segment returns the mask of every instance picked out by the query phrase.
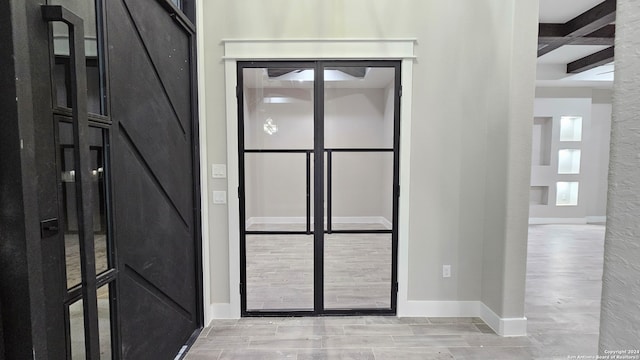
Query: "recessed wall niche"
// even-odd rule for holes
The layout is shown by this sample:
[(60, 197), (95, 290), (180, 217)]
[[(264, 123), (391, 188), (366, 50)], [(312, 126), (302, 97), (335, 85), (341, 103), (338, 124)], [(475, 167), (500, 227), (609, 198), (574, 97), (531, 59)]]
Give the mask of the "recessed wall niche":
[(549, 166), (551, 157), (552, 123), (552, 117), (534, 117), (532, 144), (532, 166)]
[(582, 117), (574, 116), (562, 116), (560, 120), (560, 141), (582, 141)]
[(548, 196), (549, 186), (531, 186), (530, 191), (530, 205), (548, 205)]
[(580, 174), (580, 168), (581, 150), (577, 149), (560, 149), (558, 152), (558, 174)]
[(556, 182), (556, 206), (578, 206), (578, 200), (579, 182)]

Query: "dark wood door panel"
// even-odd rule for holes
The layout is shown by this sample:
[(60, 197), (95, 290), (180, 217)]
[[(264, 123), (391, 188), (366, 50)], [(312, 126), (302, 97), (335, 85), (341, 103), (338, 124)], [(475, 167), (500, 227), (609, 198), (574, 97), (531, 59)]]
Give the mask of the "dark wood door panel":
[(201, 303), (198, 279), (198, 204), (196, 200), (198, 171), (193, 144), (198, 141), (194, 119), (191, 53), (194, 36), (174, 20), (161, 0), (105, 0), (106, 8), (111, 117), (113, 121), (112, 134), (113, 201), (118, 265), (120, 280), (118, 288), (123, 359), (172, 359), (201, 323)]
[[(118, 170), (122, 172), (115, 174), (118, 180), (114, 182), (114, 194), (116, 194), (116, 239), (118, 239), (119, 260), (120, 264), (131, 267), (165, 294), (185, 308), (192, 314), (195, 312), (195, 268), (189, 264), (194, 264), (193, 235), (190, 222), (185, 221), (180, 215), (159, 186), (158, 182), (154, 180), (131, 152), (127, 143), (119, 142), (115, 145), (119, 149), (113, 163), (119, 163)], [(192, 197), (191, 188), (185, 188), (183, 196)]]
[[(184, 218), (189, 220), (189, 215), (192, 211), (192, 197), (184, 194), (185, 189), (191, 189), (193, 174), (191, 163), (191, 123), (189, 118), (188, 126), (184, 126), (173, 109), (170, 99), (165, 90), (142, 40), (135, 35), (136, 31), (121, 0), (108, 1), (109, 19), (118, 23), (108, 28), (110, 48), (109, 56), (110, 66), (112, 118), (119, 123), (121, 132), (126, 136), (141, 155), (150, 170), (159, 181)], [(189, 101), (190, 95), (188, 88), (181, 94)]]
[(138, 34), (142, 40), (163, 85), (184, 127), (189, 128), (191, 113), (189, 92), (190, 88), (190, 57), (189, 38), (173, 18), (168, 15), (164, 9), (157, 5), (157, 0), (125, 0), (125, 4)]
[[(122, 323), (121, 327), (123, 359), (131, 359), (140, 360), (145, 359), (154, 360), (173, 359), (179, 350), (186, 342), (196, 326), (194, 322), (189, 320), (182, 311), (161, 295), (159, 295), (140, 278), (125, 271), (121, 279), (121, 287), (127, 290), (120, 294), (120, 300)], [(148, 316), (140, 316), (140, 314), (148, 314)]]

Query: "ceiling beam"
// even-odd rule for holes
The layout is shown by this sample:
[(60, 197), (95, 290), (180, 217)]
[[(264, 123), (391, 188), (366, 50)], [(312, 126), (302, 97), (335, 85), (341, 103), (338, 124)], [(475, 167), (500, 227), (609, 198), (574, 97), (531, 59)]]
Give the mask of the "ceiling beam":
[(552, 37), (564, 37), (565, 35), (564, 24), (552, 23), (539, 23), (539, 31), (538, 36), (539, 38)]
[[(615, 43), (615, 38), (604, 38), (586, 37), (582, 37), (578, 38), (565, 45), (583, 45), (606, 46), (613, 46)], [(545, 45), (558, 41), (561, 41), (562, 38), (556, 37), (548, 37), (539, 39), (539, 49), (545, 48)]]
[[(613, 46), (615, 42), (615, 25), (610, 24), (582, 37), (573, 38), (567, 45), (590, 45)], [(564, 24), (555, 24), (541, 23), (539, 27), (540, 30), (538, 40), (539, 48), (543, 48), (543, 45), (561, 41), (565, 37), (561, 35), (562, 31), (560, 27)]]
[(567, 73), (571, 73), (574, 74), (586, 71), (605, 64), (612, 62), (614, 59), (614, 46), (610, 47), (567, 64)]
[(539, 26), (539, 35), (549, 35), (551, 31), (561, 36), (552, 42), (543, 44), (538, 51), (538, 57), (546, 54), (560, 47), (571, 43), (577, 38), (583, 37), (592, 33), (606, 26), (615, 21), (616, 9), (616, 0), (606, 0), (591, 9), (563, 24), (552, 24), (549, 26)]

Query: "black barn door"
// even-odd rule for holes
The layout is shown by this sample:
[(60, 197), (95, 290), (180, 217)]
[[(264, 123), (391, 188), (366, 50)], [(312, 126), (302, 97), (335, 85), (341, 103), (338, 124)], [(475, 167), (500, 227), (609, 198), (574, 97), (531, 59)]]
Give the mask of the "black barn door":
[(0, 359), (175, 359), (200, 331), (203, 322), (198, 135), (195, 82), (195, 27), (177, 4), (194, 18), (192, 0), (1, 0), (0, 9), (0, 160)]
[(112, 157), (114, 229), (118, 255), (120, 327), (123, 359), (168, 359), (173, 357), (202, 324), (201, 296), (198, 283), (201, 276), (199, 250), (199, 178), (194, 80), (195, 60), (195, 38), (193, 25), (169, 1), (147, 0), (110, 0), (104, 2), (105, 8), (111, 116), (113, 123)]

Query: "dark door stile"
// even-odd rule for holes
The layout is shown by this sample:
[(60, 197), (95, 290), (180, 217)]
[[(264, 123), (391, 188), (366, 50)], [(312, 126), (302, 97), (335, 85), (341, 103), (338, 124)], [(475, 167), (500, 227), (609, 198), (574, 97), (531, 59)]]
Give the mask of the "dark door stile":
[[(397, 293), (398, 222), (400, 189), (399, 185), (400, 103), (401, 91), (400, 62), (383, 60), (359, 61), (257, 61), (237, 62), (238, 140), (239, 192), (240, 274), (241, 312), (242, 316), (268, 317), (273, 316), (314, 316), (395, 315), (397, 307)], [(349, 148), (331, 149), (325, 148), (324, 129), (324, 69), (328, 67), (340, 67), (359, 66), (389, 67), (395, 69), (395, 92), (394, 96), (393, 149), (375, 149)], [(314, 81), (313, 96), (314, 100), (313, 119), (314, 142), (313, 149), (246, 149), (245, 144), (243, 83), (244, 83), (243, 69), (248, 68), (301, 68), (314, 69)], [(247, 255), (246, 236), (258, 234), (267, 235), (313, 235), (313, 257), (314, 265), (313, 276), (314, 302), (313, 309), (305, 310), (247, 310)], [(366, 234), (387, 233), (391, 235), (391, 255), (390, 308), (357, 308), (329, 309), (324, 307), (324, 270), (325, 234)], [(331, 230), (331, 179), (327, 183), (327, 229), (324, 224), (325, 178), (331, 178), (331, 152), (393, 152), (392, 230)], [(307, 231), (248, 231), (246, 227), (245, 153), (307, 153), (307, 209)], [(310, 195), (314, 200), (314, 216), (310, 211)], [(314, 164), (312, 177), (309, 157), (313, 158)], [(309, 193), (310, 182), (313, 182), (314, 193)]]

